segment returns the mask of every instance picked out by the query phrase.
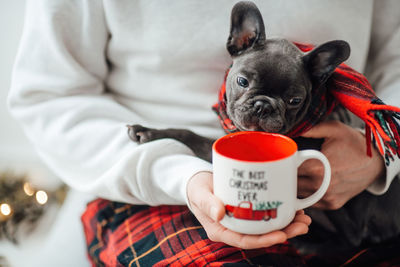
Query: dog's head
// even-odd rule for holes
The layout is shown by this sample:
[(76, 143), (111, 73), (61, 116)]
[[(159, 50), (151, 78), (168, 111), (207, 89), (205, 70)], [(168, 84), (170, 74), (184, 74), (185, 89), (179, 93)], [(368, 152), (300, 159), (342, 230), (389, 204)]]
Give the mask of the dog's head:
[(303, 119), (310, 105), (312, 88), (317, 88), (324, 84), (338, 65), (347, 59), (350, 53), (350, 48), (347, 42), (338, 40), (327, 42), (317, 47), (309, 53), (303, 53), (293, 44), (285, 39), (267, 39), (262, 16), (255, 4), (248, 2), (240, 2), (232, 8), (230, 33), (227, 43), (227, 49), (233, 59), (233, 64), (226, 79), (227, 97), (227, 112), (229, 117), (240, 130), (257, 130), (287, 134), (298, 122)]

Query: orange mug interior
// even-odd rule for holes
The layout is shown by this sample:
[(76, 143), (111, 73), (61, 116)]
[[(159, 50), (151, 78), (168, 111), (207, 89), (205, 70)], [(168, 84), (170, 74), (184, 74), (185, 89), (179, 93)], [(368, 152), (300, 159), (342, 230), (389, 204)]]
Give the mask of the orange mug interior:
[(283, 135), (263, 132), (251, 131), (244, 131), (242, 132), (232, 133), (218, 139), (213, 145), (213, 150), (220, 155), (233, 159), (241, 161), (263, 162), (279, 160), (293, 155), (297, 150), (297, 144), (291, 139)]

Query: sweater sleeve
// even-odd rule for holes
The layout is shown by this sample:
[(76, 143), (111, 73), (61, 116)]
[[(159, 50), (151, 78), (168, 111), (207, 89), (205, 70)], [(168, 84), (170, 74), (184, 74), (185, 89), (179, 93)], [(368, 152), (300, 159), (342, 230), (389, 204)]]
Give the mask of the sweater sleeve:
[[(400, 2), (396, 0), (389, 0), (387, 1), (375, 1), (372, 27), (370, 51), (366, 68), (366, 76), (370, 81), (378, 96), (387, 104), (400, 107), (400, 17), (397, 10), (400, 10)], [(396, 157), (386, 169), (386, 177), (377, 181), (368, 188), (370, 192), (377, 195), (385, 193), (388, 189), (392, 181), (400, 172), (400, 160)]]
[(126, 123), (142, 123), (144, 119), (113, 99), (113, 93), (105, 88), (104, 82), (108, 73), (106, 50), (110, 35), (104, 15), (102, 1), (78, 0), (44, 0), (42, 1), (27, 1), (27, 6), (24, 29), (13, 73), (11, 88), (8, 99), (9, 110), (20, 122), (26, 134), (37, 150), (40, 156), (57, 175), (73, 188), (108, 199), (135, 204), (187, 204), (186, 185), (189, 178), (199, 171), (211, 171), (211, 164), (196, 157), (188, 147), (172, 139), (164, 139), (141, 145), (137, 145), (128, 139)]

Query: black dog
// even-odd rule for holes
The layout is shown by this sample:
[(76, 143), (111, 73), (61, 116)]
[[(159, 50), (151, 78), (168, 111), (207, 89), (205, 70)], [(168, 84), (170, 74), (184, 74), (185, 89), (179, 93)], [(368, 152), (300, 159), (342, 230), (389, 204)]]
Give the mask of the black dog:
[[(293, 44), (285, 39), (267, 39), (261, 14), (256, 6), (249, 2), (240, 2), (232, 9), (230, 33), (227, 43), (227, 48), (234, 61), (226, 79), (227, 97), (227, 114), (239, 130), (256, 130), (286, 134), (299, 122), (303, 120), (310, 106), (312, 89), (317, 87), (321, 88), (339, 64), (349, 58), (350, 48), (347, 42), (338, 40), (324, 43), (305, 55)], [(373, 243), (378, 243), (400, 234), (400, 210), (393, 205), (400, 199), (394, 192), (400, 189), (400, 185), (397, 180), (392, 183), (390, 191), (380, 198), (365, 192), (351, 200), (341, 209), (333, 211), (307, 210), (314, 220), (309, 234), (302, 238), (298, 238), (294, 241), (304, 253), (322, 253), (337, 250)], [(161, 130), (146, 128), (140, 125), (131, 125), (128, 131), (130, 137), (134, 142), (143, 143), (162, 138), (173, 138), (189, 146), (197, 156), (211, 162), (211, 148), (214, 141), (183, 129), (165, 129)], [(300, 138), (296, 140), (301, 148), (319, 148), (323, 140), (309, 140)]]

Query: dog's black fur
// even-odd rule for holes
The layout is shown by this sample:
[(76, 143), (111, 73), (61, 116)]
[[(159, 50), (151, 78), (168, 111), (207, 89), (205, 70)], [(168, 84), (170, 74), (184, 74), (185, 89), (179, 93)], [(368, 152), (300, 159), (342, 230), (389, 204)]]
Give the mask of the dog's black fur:
[[(305, 55), (295, 46), (285, 39), (267, 39), (261, 14), (256, 6), (250, 2), (240, 2), (234, 6), (232, 11), (230, 33), (227, 43), (227, 49), (234, 61), (226, 80), (227, 94), (227, 113), (239, 130), (256, 130), (286, 134), (303, 118), (310, 107), (311, 93), (312, 89), (325, 90), (324, 84), (338, 65), (349, 57), (350, 48), (346, 41), (335, 40), (321, 45)], [(396, 205), (399, 201), (400, 184), (397, 178), (392, 184), (389, 191), (382, 196), (375, 196), (365, 191), (337, 210), (327, 211), (312, 209), (306, 211), (314, 219), (308, 235), (297, 238), (293, 241), (303, 253), (325, 253), (370, 244), (375, 244), (398, 236), (400, 232), (400, 210)], [(173, 138), (189, 146), (197, 156), (211, 162), (211, 148), (214, 140), (197, 135), (189, 130), (179, 129), (152, 129), (137, 125), (130, 125), (127, 132), (133, 141), (143, 143), (162, 138)], [(319, 149), (323, 140), (297, 138), (300, 149), (310, 148)]]

